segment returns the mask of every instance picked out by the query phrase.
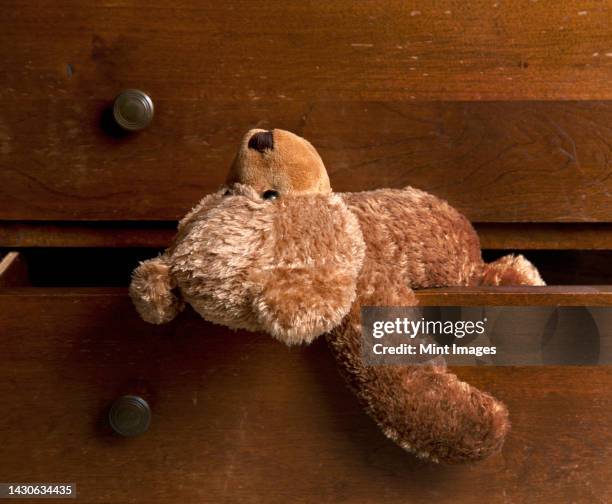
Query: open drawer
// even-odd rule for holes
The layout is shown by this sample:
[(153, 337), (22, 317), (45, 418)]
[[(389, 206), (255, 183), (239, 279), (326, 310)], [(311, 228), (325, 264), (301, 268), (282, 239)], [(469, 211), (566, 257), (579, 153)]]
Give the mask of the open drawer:
[[(127, 295), (127, 280), (137, 260), (151, 257), (171, 239), (176, 223), (201, 197), (222, 185), (242, 135), (251, 127), (289, 129), (310, 140), (324, 160), (336, 193), (412, 185), (446, 199), (473, 222), (490, 259), (509, 250), (526, 250), (551, 288), (451, 289), (418, 292), (420, 303), (432, 305), (612, 305), (612, 100), (612, 34), (609, 7), (603, 2), (396, 2), (202, 2), (161, 0), (154, 2), (0, 2), (0, 166), (0, 482), (76, 482), (79, 502), (95, 503), (454, 503), (587, 503), (612, 501), (612, 369), (608, 367), (457, 368), (459, 376), (503, 400), (509, 407), (513, 428), (501, 454), (472, 466), (440, 467), (419, 461), (388, 442), (346, 389), (323, 340), (302, 348), (287, 348), (266, 335), (231, 331), (205, 322), (188, 309), (168, 326), (149, 326), (138, 317)], [(110, 405), (127, 393), (146, 399), (152, 415), (149, 430), (129, 440), (114, 433), (108, 422)], [(120, 130), (114, 117), (115, 98), (135, 87), (146, 94), (149, 126), (136, 134)]]
[[(509, 406), (513, 428), (502, 452), (476, 465), (446, 467), (421, 462), (389, 442), (363, 412), (338, 375), (323, 340), (302, 348), (287, 348), (265, 335), (230, 331), (204, 321), (188, 310), (167, 326), (152, 326), (141, 321), (132, 307), (125, 287), (54, 287), (51, 273), (45, 278), (34, 254), (8, 253), (0, 267), (0, 325), (3, 345), (0, 379), (2, 450), (0, 473), (5, 481), (75, 482), (79, 499), (85, 502), (266, 502), (275, 503), (298, 502), (451, 502), (593, 502), (612, 492), (609, 470), (612, 459), (612, 369), (608, 367), (457, 368), (460, 377), (496, 395)], [(422, 304), (533, 304), (612, 305), (612, 288), (571, 286), (542, 288), (452, 289), (419, 292)], [(141, 436), (126, 439), (114, 433), (108, 423), (108, 407), (124, 393), (145, 397), (153, 414), (149, 430)], [(61, 261), (48, 264), (49, 269), (61, 269)], [(29, 283), (27, 258), (33, 259)]]

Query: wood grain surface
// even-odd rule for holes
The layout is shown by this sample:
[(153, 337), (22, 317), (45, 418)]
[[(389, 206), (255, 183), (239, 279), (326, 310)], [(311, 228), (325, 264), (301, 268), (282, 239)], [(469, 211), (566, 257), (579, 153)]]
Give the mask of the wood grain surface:
[[(612, 306), (612, 285), (556, 285), (552, 286), (460, 287), (450, 287), (430, 289), (420, 289), (415, 292), (420, 304), (430, 306), (510, 306), (517, 305), (546, 306)], [(126, 287), (50, 287), (32, 287), (26, 284), (3, 287), (0, 294), (6, 302), (16, 303), (29, 298), (72, 298), (86, 300), (101, 298), (124, 298), (128, 301), (128, 292)]]
[(1, 107), (0, 156), (0, 220), (177, 220), (203, 196), (221, 186), (242, 134), (251, 126), (288, 128), (310, 139), (323, 156), (336, 192), (413, 185), (445, 198), (475, 222), (611, 222), (612, 179), (609, 117), (612, 113), (612, 102), (413, 103), (321, 102), (301, 103), (257, 102), (251, 105), (176, 99), (158, 102), (156, 119), (149, 129), (137, 135), (122, 135), (104, 130), (104, 100), (41, 100), (18, 99)]
[(158, 98), (251, 103), (268, 99), (290, 101), (318, 99), (393, 100), (470, 100), (611, 99), (612, 91), (608, 85), (612, 66), (612, 15), (609, 3), (595, 0), (568, 0), (551, 7), (548, 2), (525, 0), (497, 1), (366, 1), (294, 2), (250, 0), (219, 2), (153, 0), (100, 2), (42, 0), (35, 3), (4, 0), (1, 7), (0, 56), (6, 71), (0, 74), (0, 99), (38, 98), (60, 100), (106, 96), (110, 98), (122, 87), (142, 87)]
[[(95, 247), (114, 248), (132, 247), (165, 248), (170, 244), (176, 233), (177, 221), (130, 222), (44, 222), (2, 221), (0, 225), (0, 247), (12, 248), (65, 247), (97, 248)], [(609, 243), (612, 249), (612, 236)]]
[[(570, 0), (553, 4), (539, 0), (330, 2), (115, 0), (111, 2), (6, 0), (0, 3), (0, 247), (163, 247), (171, 237), (175, 221), (223, 181), (241, 135), (251, 127), (289, 129), (310, 139), (323, 156), (336, 192), (415, 185), (445, 198), (475, 222), (487, 248), (611, 250), (612, 200), (612, 5), (608, 1)], [(0, 265), (0, 480), (20, 482), (76, 482), (79, 503), (406, 503), (607, 503), (612, 497), (612, 368), (456, 368), (460, 377), (496, 395), (509, 406), (513, 429), (501, 453), (479, 464), (454, 467), (436, 466), (414, 459), (383, 437), (342, 384), (324, 342), (290, 350), (265, 335), (230, 331), (204, 322), (189, 309), (167, 326), (150, 326), (137, 317), (124, 288), (15, 288), (28, 282), (24, 260), (10, 253)], [(544, 288), (442, 289), (417, 292), (424, 305), (612, 305), (612, 286), (561, 286)], [(140, 393), (153, 407), (151, 431), (133, 440), (113, 435), (106, 420), (111, 401), (126, 393)], [(140, 88), (151, 95), (157, 112), (151, 127), (137, 135), (119, 132), (109, 112), (114, 97), (125, 88)]]
[[(612, 57), (611, 9), (607, 2), (571, 0), (549, 8), (544, 3), (525, 0), (458, 2), (352, 2), (340, 0), (325, 3), (262, 1), (203, 2), (187, 1), (54, 2), (48, 0), (31, 4), (6, 0), (0, 10), (0, 220), (175, 220), (223, 180), (241, 135), (250, 127), (283, 127), (308, 137), (322, 153), (338, 192), (413, 184), (445, 197), (476, 222), (611, 222), (610, 133)], [(129, 86), (147, 91), (155, 102), (156, 116), (150, 129), (137, 135), (125, 135), (114, 127), (109, 108), (115, 95)]]
[[(160, 221), (144, 222), (132, 221), (98, 222), (0, 221), (0, 247), (9, 248), (69, 247), (92, 248), (98, 247), (111, 248), (127, 247), (164, 248), (170, 244), (176, 232), (177, 223), (173, 221)], [(475, 223), (475, 227), (480, 238), (482, 248), (489, 250), (544, 250), (548, 251), (575, 250), (601, 251), (612, 250), (612, 224), (606, 223), (587, 224), (581, 223)]]
[[(226, 331), (187, 313), (167, 326), (149, 326), (137, 318), (124, 290), (19, 289), (0, 291), (0, 323), (3, 346), (0, 369), (0, 444), (0, 473), (6, 481), (76, 481), (80, 503), (136, 502), (233, 503), (381, 503), (451, 503), (504, 502), (538, 504), (606, 502), (612, 491), (609, 470), (612, 459), (612, 439), (609, 426), (612, 419), (611, 368), (457, 368), (460, 377), (496, 395), (509, 406), (513, 428), (501, 453), (480, 464), (453, 467), (437, 466), (418, 461), (389, 442), (365, 415), (336, 374), (335, 365), (322, 340), (309, 347), (288, 349), (265, 335)], [(139, 390), (153, 407), (152, 429), (140, 438), (124, 439), (111, 434), (106, 421), (107, 408), (118, 395)]]
[(511, 223), (474, 223), (480, 239), (482, 248), (492, 250), (546, 250), (550, 251), (571, 250), (612, 250), (612, 225), (606, 224), (585, 224), (579, 223), (573, 224)]

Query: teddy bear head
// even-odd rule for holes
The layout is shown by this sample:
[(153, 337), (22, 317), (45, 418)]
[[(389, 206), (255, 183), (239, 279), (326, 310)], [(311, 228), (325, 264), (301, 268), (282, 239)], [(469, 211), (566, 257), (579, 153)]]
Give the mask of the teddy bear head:
[(339, 194), (282, 195), (274, 199), (267, 199), (254, 188), (240, 184), (234, 184), (206, 197), (181, 221), (176, 239), (163, 256), (141, 264), (134, 274), (130, 292), (138, 311), (145, 320), (159, 323), (169, 321), (178, 311), (178, 299), (186, 301), (205, 319), (232, 328), (266, 332), (288, 344), (307, 343), (338, 325), (349, 311), (355, 297), (357, 277), (363, 263), (364, 241), (357, 219), (348, 209)]

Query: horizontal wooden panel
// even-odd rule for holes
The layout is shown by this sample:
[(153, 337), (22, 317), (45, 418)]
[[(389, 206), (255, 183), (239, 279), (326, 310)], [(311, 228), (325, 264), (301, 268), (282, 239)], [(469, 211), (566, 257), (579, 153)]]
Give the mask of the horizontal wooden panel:
[[(488, 287), (450, 287), (431, 289), (421, 289), (416, 291), (417, 298), (421, 304), (429, 306), (538, 306), (612, 306), (612, 285), (566, 286), (557, 285), (541, 287), (524, 286)], [(13, 287), (0, 290), (0, 296), (11, 296), (16, 299), (38, 297), (44, 298), (51, 297), (69, 298), (74, 297), (86, 300), (97, 298), (127, 298), (127, 288), (119, 287), (41, 287), (37, 288), (27, 287)]]
[(605, 285), (603, 286), (555, 286), (537, 287), (519, 286), (497, 287), (449, 287), (437, 289), (425, 289), (416, 292), (420, 304), (430, 306), (512, 306), (516, 305), (533, 306), (612, 306), (612, 286)]
[(477, 223), (475, 226), (481, 241), (482, 248), (492, 250), (508, 250), (512, 249), (531, 250), (612, 250), (612, 226), (608, 224), (550, 224), (528, 223), (513, 224), (509, 223), (497, 224)]
[[(430, 503), (491, 502), (491, 496), (503, 496), (507, 501), (546, 504), (550, 502), (593, 503), (612, 493), (609, 469), (612, 459), (612, 442), (609, 426), (612, 419), (611, 368), (457, 368), (461, 378), (496, 395), (508, 405), (513, 427), (501, 454), (475, 465), (448, 467), (422, 463), (390, 443), (364, 414), (337, 375), (335, 365), (322, 340), (308, 347), (290, 349), (264, 335), (229, 332), (186, 313), (168, 326), (150, 326), (137, 318), (125, 292), (99, 291), (86, 296), (83, 291), (30, 289), (0, 292), (0, 325), (3, 329), (0, 374), (0, 432), (4, 433), (0, 472), (7, 481), (75, 481), (80, 502), (205, 503), (236, 502), (289, 502)], [(138, 392), (147, 398), (154, 413), (150, 431), (138, 439), (119, 439), (110, 432), (105, 419), (109, 403), (125, 392)]]
[(121, 135), (110, 126), (103, 101), (61, 100), (0, 101), (0, 162), (0, 220), (177, 220), (205, 194), (219, 187), (224, 179), (240, 139), (249, 126), (288, 128), (310, 139), (323, 156), (336, 192), (411, 185), (425, 189), (447, 199), (475, 222), (612, 222), (612, 131), (609, 125), (612, 102), (545, 102), (445, 103), (318, 102), (304, 103), (258, 102), (250, 107), (186, 100), (161, 101), (152, 127), (138, 135)]
[(239, 102), (246, 106), (260, 99), (309, 100), (313, 98), (370, 100), (451, 99), (466, 100), (521, 99), (612, 99), (609, 83), (612, 70), (612, 18), (608, 2), (573, 0), (551, 4), (532, 0), (451, 2), (416, 1), (408, 3), (397, 0), (354, 2), (346, 0), (323, 2), (242, 1), (210, 2), (179, 0), (92, 2), (47, 0), (33, 3), (2, 1), (0, 40), (0, 97), (12, 99), (32, 98), (111, 97), (122, 87), (143, 87), (159, 99), (181, 98)]
[(131, 247), (164, 248), (170, 244), (176, 233), (177, 221), (145, 223), (147, 222), (34, 222), (5, 221), (0, 223), (0, 247), (12, 248), (33, 247), (77, 247), (86, 248), (101, 247), (108, 248)]
[[(141, 222), (31, 222), (5, 221), (0, 223), (0, 247), (12, 248), (35, 247), (103, 247), (107, 248), (126, 247), (165, 248), (170, 244), (176, 232), (177, 223), (173, 221)], [(612, 250), (612, 224), (547, 224), (525, 223), (517, 224), (505, 223), (489, 224), (476, 222), (475, 226), (483, 249), (494, 250)]]

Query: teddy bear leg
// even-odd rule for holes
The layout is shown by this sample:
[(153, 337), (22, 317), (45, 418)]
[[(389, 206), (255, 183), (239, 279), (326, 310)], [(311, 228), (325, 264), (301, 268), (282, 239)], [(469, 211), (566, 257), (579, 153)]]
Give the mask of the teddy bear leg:
[(501, 286), (524, 285), (541, 286), (546, 285), (542, 279), (536, 267), (522, 255), (508, 255), (484, 265), (483, 274), (481, 280), (481, 285), (486, 286)]
[[(396, 397), (376, 406), (384, 408), (378, 414), (377, 421), (387, 436), (405, 449), (414, 453), (419, 457), (437, 462), (454, 463), (481, 460), (499, 450), (510, 427), (507, 408), (495, 398), (460, 380), (452, 373), (448, 372), (443, 364), (429, 364), (403, 368), (395, 379), (400, 381)], [(381, 380), (382, 371), (377, 373), (376, 380)]]
[(406, 450), (422, 458), (438, 462), (453, 463), (483, 459), (500, 448), (510, 425), (506, 407), (490, 395), (479, 390), (460, 380), (453, 374), (447, 371), (444, 364), (431, 364), (408, 366), (366, 366), (362, 360), (361, 351), (360, 325), (357, 313), (353, 312), (343, 326), (335, 330), (327, 337), (328, 343), (350, 388), (358, 397), (368, 413), (376, 422), (387, 437)]

